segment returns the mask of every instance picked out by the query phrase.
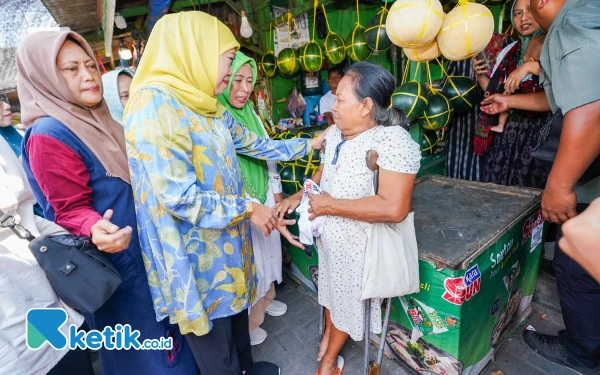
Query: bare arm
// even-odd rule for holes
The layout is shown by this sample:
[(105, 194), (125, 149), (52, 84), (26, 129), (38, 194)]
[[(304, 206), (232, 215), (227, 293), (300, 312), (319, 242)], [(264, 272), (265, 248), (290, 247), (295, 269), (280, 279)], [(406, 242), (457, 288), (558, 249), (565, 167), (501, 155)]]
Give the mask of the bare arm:
[(360, 221), (376, 223), (377, 222), (400, 222), (404, 220), (409, 213), (412, 194), (416, 175), (396, 172), (393, 172), (380, 168), (378, 193), (376, 195), (356, 200), (342, 199), (334, 199), (329, 194), (313, 195), (310, 196), (310, 206), (311, 220), (318, 216), (328, 215), (344, 217)]
[(504, 84), (505, 88), (505, 94), (511, 94), (515, 92), (519, 89), (520, 84), (525, 77), (529, 74), (539, 76), (541, 72), (541, 64), (537, 61), (534, 60), (526, 62), (516, 69), (509, 75)]
[(481, 102), (480, 110), (485, 113), (490, 114), (496, 114), (507, 111), (511, 109), (515, 109), (539, 112), (549, 112), (551, 108), (545, 93), (543, 92), (510, 95), (498, 94), (490, 95)]
[(590, 204), (589, 208), (574, 218), (569, 220), (562, 226), (563, 236), (559, 241), (559, 245), (561, 249), (576, 261), (584, 268), (600, 283), (600, 197)]
[(574, 187), (583, 174), (600, 153), (600, 99), (569, 111), (565, 116), (557, 154), (544, 191), (542, 197), (542, 211), (544, 218), (554, 222), (564, 222), (569, 218), (575, 216), (576, 198)]

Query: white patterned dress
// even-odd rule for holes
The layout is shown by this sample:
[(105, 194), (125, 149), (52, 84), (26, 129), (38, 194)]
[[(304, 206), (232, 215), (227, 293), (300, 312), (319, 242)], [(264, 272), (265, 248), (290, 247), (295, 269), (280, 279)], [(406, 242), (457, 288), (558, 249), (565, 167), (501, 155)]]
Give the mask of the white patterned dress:
[[(396, 172), (416, 174), (420, 166), (420, 150), (407, 131), (398, 126), (388, 127), (378, 126), (360, 134), (354, 139), (344, 141), (340, 130), (334, 125), (326, 137), (327, 143), (325, 155), (321, 158), (324, 165), (321, 187), (335, 199), (360, 199), (372, 195), (373, 172), (368, 169), (365, 156), (368, 150), (375, 150), (379, 154), (378, 165), (383, 169)], [(336, 328), (349, 334), (354, 341), (363, 340), (364, 322), (364, 302), (360, 300), (362, 277), (367, 238), (362, 222), (340, 217), (328, 216), (324, 227), (324, 231), (317, 241), (319, 256), (319, 281), (318, 302), (330, 310), (332, 321)], [(371, 330), (376, 333), (381, 333), (381, 318), (380, 301), (374, 299), (371, 305)]]

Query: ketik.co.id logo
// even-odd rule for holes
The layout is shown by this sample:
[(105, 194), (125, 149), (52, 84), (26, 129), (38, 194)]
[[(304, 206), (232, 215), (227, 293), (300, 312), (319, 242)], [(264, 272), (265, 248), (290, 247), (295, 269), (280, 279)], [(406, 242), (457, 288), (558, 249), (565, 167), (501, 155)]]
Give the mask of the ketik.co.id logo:
[(115, 328), (108, 326), (101, 331), (95, 330), (86, 331), (80, 330), (74, 325), (69, 325), (67, 336), (60, 330), (67, 319), (67, 314), (65, 310), (53, 308), (51, 309), (30, 309), (27, 314), (26, 342), (29, 349), (37, 350), (47, 342), (55, 349), (63, 349), (67, 347), (72, 350), (77, 348), (98, 350), (103, 347), (110, 350), (116, 349), (161, 350), (173, 350), (173, 341), (172, 337), (156, 339), (147, 339), (140, 343), (139, 338), (141, 333), (137, 330), (133, 330), (129, 324), (117, 324)]
[(26, 342), (28, 347), (35, 350), (39, 349), (47, 341), (54, 349), (64, 349), (67, 345), (67, 339), (60, 330), (61, 326), (67, 321), (67, 313), (61, 309), (31, 309), (27, 314)]
[(477, 264), (466, 271), (464, 277), (446, 278), (444, 282), (445, 291), (442, 296), (447, 301), (453, 304), (462, 305), (465, 301), (469, 300), (480, 291), (481, 285), (481, 275)]

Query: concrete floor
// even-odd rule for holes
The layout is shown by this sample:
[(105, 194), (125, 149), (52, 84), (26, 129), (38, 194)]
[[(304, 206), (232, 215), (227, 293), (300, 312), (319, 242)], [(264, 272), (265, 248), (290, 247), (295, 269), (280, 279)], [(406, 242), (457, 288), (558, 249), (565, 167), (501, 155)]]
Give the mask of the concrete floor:
[[(267, 317), (262, 327), (270, 334), (264, 343), (253, 347), (253, 358), (258, 361), (265, 360), (270, 361), (280, 366), (284, 375), (313, 375), (319, 367), (316, 359), (319, 336), (318, 328), (319, 308), (315, 296), (288, 278), (286, 278), (284, 289), (278, 293), (277, 299), (288, 304), (288, 311), (283, 317)], [(497, 352), (494, 360), (483, 370), (482, 374), (491, 374), (491, 372), (500, 370), (505, 375), (572, 375), (574, 372), (547, 361), (530, 351), (520, 339), (521, 327)], [(543, 271), (540, 276), (536, 297), (541, 297), (543, 301), (534, 299), (534, 312), (524, 326), (530, 325), (540, 332), (553, 334), (564, 327), (558, 306), (558, 299), (556, 295), (554, 281), (548, 273)], [(343, 375), (362, 375), (363, 363), (363, 342), (356, 342), (349, 340), (341, 353), (347, 363)], [(413, 373), (396, 361), (385, 358), (380, 375), (407, 375)], [(371, 349), (371, 359), (375, 358), (376, 354), (372, 344)]]
[[(319, 336), (318, 327), (319, 309), (315, 295), (286, 276), (284, 286), (278, 293), (277, 299), (288, 305), (288, 311), (283, 317), (267, 317), (262, 327), (268, 332), (268, 337), (264, 343), (252, 348), (254, 361), (270, 361), (280, 366), (284, 375), (314, 375), (318, 367), (316, 359)], [(508, 341), (497, 351), (494, 359), (481, 373), (486, 375), (499, 370), (505, 375), (570, 375), (574, 372), (547, 361), (530, 351), (521, 340), (520, 335), (522, 328), (518, 328)], [(540, 332), (553, 334), (564, 327), (556, 293), (556, 284), (547, 262), (540, 273), (533, 305), (533, 313), (524, 326), (530, 325)], [(362, 375), (363, 363), (363, 343), (349, 340), (341, 352), (347, 363), (343, 375)], [(396, 361), (385, 358), (379, 375), (397, 375), (412, 374), (412, 372)], [(96, 354), (94, 366), (97, 374), (102, 375)], [(371, 345), (371, 359), (376, 358), (375, 347)], [(551, 258), (552, 250), (545, 254)]]

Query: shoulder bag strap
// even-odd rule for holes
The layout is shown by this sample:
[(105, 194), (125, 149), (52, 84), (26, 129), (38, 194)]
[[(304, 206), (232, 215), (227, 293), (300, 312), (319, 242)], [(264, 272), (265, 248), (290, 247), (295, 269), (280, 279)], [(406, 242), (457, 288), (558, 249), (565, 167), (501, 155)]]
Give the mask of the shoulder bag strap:
[(36, 238), (31, 234), (31, 232), (21, 225), (16, 223), (14, 216), (11, 215), (0, 210), (0, 227), (4, 228), (8, 228), (12, 230), (18, 238), (24, 239), (28, 241), (31, 241)]

